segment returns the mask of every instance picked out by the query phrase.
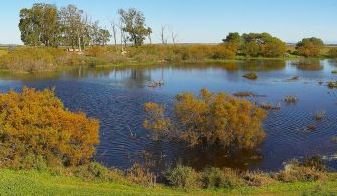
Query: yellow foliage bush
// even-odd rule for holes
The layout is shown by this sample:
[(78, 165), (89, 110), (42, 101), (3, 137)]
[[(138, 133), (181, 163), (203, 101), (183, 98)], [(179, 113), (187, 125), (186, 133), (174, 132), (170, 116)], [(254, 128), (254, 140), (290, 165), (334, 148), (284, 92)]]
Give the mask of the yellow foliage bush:
[(176, 102), (174, 105), (174, 115), (169, 118), (164, 115), (165, 111), (163, 107), (155, 103), (149, 103), (145, 104), (144, 108), (147, 116), (144, 122), (144, 127), (157, 133), (176, 136), (186, 142), (191, 146), (202, 145), (220, 145), (230, 151), (240, 149), (252, 149), (258, 145), (265, 137), (265, 133), (262, 128), (262, 123), (266, 115), (265, 111), (250, 102), (246, 100), (233, 97), (224, 93), (211, 93), (206, 89), (202, 89), (199, 96), (189, 93), (185, 93), (179, 94), (176, 98)]
[(49, 90), (38, 91), (34, 89), (27, 88), (23, 88), (22, 92), (19, 93), (12, 91), (0, 94), (0, 143), (1, 147), (0, 156), (0, 162), (1, 166), (6, 167), (20, 168), (34, 166), (34, 164), (27, 164), (26, 159), (30, 160), (36, 158), (42, 158), (48, 166), (56, 165), (60, 166), (77, 165), (87, 163), (95, 152), (95, 146), (99, 141), (99, 123), (97, 120), (88, 118), (84, 113), (74, 113), (67, 110), (59, 99), (55, 96), (53, 91)]

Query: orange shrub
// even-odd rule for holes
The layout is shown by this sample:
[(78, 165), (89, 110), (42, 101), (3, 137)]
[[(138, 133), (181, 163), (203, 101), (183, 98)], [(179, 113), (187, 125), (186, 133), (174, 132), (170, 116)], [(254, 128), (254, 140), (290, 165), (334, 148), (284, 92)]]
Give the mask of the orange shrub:
[(264, 138), (265, 134), (262, 128), (262, 123), (266, 115), (265, 111), (248, 101), (243, 99), (239, 99), (224, 93), (211, 93), (206, 89), (202, 89), (199, 96), (189, 93), (183, 93), (177, 96), (174, 108), (174, 115), (170, 118), (164, 117), (164, 108), (154, 103), (149, 103), (145, 105), (145, 111), (147, 116), (144, 122), (144, 127), (153, 131), (157, 134), (172, 135), (177, 136), (191, 146), (202, 145), (219, 145), (225, 148), (229, 151), (234, 151), (238, 149), (252, 149), (258, 145)]
[[(35, 89), (23, 88), (21, 94), (13, 91), (0, 94), (0, 146), (1, 144), (0, 158), (1, 166), (18, 168), (35, 166), (34, 162), (43, 159), (47, 165), (63, 165), (63, 166), (84, 164), (89, 161), (95, 151), (95, 146), (99, 141), (99, 122), (94, 119), (90, 119), (83, 113), (74, 113), (67, 110), (59, 99), (55, 97), (54, 92), (50, 90), (36, 91)], [(27, 160), (33, 163), (27, 165)]]

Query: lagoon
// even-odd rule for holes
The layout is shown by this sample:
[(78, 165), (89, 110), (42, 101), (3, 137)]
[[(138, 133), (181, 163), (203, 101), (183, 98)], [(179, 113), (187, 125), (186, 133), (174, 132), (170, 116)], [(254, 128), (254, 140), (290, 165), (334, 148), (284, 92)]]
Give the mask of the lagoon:
[[(273, 171), (280, 169), (285, 161), (295, 158), (302, 158), (306, 156), (324, 155), (330, 167), (337, 169), (337, 162), (333, 158), (337, 150), (337, 144), (332, 138), (337, 135), (337, 89), (328, 89), (327, 84), (329, 80), (337, 80), (337, 75), (331, 72), (337, 69), (336, 60), (313, 60), (308, 63), (300, 63), (295, 60), (243, 60), (241, 61), (230, 61), (219, 64), (203, 64), (143, 66), (101, 68), (94, 68), (80, 67), (56, 73), (44, 73), (23, 75), (4, 73), (0, 75), (0, 90), (4, 92), (10, 89), (20, 90), (24, 86), (32, 87), (40, 89), (47, 88), (55, 88), (56, 95), (61, 99), (66, 107), (73, 111), (82, 111), (100, 120), (100, 143), (97, 147), (96, 160), (111, 167), (127, 168), (137, 161), (145, 161), (155, 165), (168, 165), (175, 162), (181, 162), (199, 169), (207, 166), (245, 168)], [(215, 92), (224, 91), (232, 94), (240, 92), (252, 92), (255, 96), (245, 97), (258, 104), (268, 103), (280, 106), (280, 110), (270, 111), (263, 125), (268, 136), (256, 152), (245, 152), (229, 157), (219, 150), (215, 149), (210, 153), (201, 149), (192, 150), (185, 146), (171, 141), (151, 141), (149, 132), (142, 128), (143, 114), (143, 104), (150, 101), (164, 104), (169, 107), (172, 103), (175, 95), (184, 91), (197, 92), (203, 87)], [(241, 76), (249, 72), (257, 72), (258, 80), (249, 80)], [(284, 100), (285, 96), (296, 96), (298, 100), (297, 104), (287, 104)], [(164, 80), (164, 85), (157, 88), (148, 87), (151, 82)], [(325, 117), (319, 121), (315, 120), (314, 114), (318, 112), (325, 112)], [(308, 126), (314, 126), (315, 130), (308, 129)]]

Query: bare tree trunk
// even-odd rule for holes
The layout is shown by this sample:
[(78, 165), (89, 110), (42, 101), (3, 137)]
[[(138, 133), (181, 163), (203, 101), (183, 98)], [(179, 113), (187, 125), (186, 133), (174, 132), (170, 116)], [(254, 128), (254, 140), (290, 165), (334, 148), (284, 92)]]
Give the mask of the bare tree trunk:
[(124, 39), (124, 33), (123, 28), (121, 20), (119, 25), (120, 31), (120, 38), (121, 50), (123, 53), (124, 49), (123, 45)]
[(78, 34), (78, 42), (79, 52), (83, 51), (81, 49), (81, 40), (79, 32)]
[(161, 34), (160, 35), (162, 44), (167, 44), (167, 41), (165, 37), (165, 29), (166, 27), (165, 26), (161, 26)]
[(149, 33), (148, 37), (150, 44), (151, 46), (152, 44), (152, 40), (151, 33)]
[(171, 33), (172, 42), (174, 46), (176, 46), (176, 42), (177, 34), (173, 33), (175, 32), (173, 30)]
[(118, 50), (117, 46), (116, 33), (117, 33), (116, 26), (115, 22), (113, 21), (112, 25), (113, 35), (114, 42), (116, 51)]

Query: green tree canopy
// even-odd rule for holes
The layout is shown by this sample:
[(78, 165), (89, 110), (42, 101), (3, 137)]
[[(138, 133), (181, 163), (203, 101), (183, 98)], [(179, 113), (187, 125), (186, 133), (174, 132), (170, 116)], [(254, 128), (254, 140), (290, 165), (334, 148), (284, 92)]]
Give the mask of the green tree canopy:
[(42, 45), (47, 46), (57, 46), (59, 43), (59, 37), (60, 33), (58, 13), (56, 6), (49, 4), (39, 3), (33, 5), (32, 8), (25, 8), (20, 10), (20, 17), (19, 28), (21, 32), (21, 39), (25, 45), (38, 46)]
[(139, 11), (135, 9), (132, 8), (127, 10), (121, 9), (118, 12), (121, 18), (121, 23), (122, 21), (123, 26), (122, 30), (128, 33), (128, 40), (132, 42), (135, 46), (139, 46), (142, 45), (147, 36), (151, 34), (152, 33), (152, 29), (148, 27), (146, 27), (145, 22), (145, 18), (142, 12)]
[(271, 57), (279, 57), (285, 54), (286, 50), (286, 45), (283, 41), (276, 37), (274, 37), (267, 33), (251, 33), (247, 34), (243, 34), (242, 36), (243, 42), (242, 51), (245, 55), (249, 56), (258, 57), (256, 56)]

